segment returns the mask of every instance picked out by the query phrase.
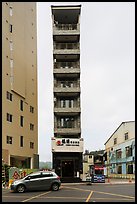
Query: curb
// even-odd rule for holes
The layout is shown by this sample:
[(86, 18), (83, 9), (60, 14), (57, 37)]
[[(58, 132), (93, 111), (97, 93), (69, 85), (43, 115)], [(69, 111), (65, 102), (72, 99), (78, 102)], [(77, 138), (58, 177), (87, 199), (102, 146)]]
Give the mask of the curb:
[[(111, 184), (109, 185), (116, 184), (135, 184), (134, 180), (133, 182), (128, 182), (124, 181), (126, 182), (122, 181), (124, 182), (112, 182), (98, 183), (92, 183), (92, 185), (96, 184), (94, 185), (99, 184)], [(64, 183), (60, 184), (63, 186), (64, 185), (88, 185), (88, 183), (86, 182), (83, 182), (79, 183)]]

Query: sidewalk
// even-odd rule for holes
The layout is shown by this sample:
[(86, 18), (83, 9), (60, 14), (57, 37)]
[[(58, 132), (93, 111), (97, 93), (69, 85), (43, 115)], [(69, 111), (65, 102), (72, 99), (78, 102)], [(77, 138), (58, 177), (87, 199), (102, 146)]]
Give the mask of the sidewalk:
[(106, 184), (124, 184), (125, 183), (130, 184), (135, 183), (135, 179), (130, 179), (132, 180), (128, 179), (123, 179), (119, 178), (121, 179), (117, 178), (106, 178), (105, 181)]
[[(105, 181), (105, 183), (92, 183), (93, 185), (96, 184), (94, 185), (99, 184), (135, 184), (135, 180), (133, 178), (132, 180), (126, 179), (115, 179), (117, 178), (113, 179), (115, 178), (110, 179), (106, 178)], [(87, 184), (87, 182), (85, 181), (81, 181), (83, 182), (75, 183), (62, 183), (62, 185), (76, 185), (83, 184)]]

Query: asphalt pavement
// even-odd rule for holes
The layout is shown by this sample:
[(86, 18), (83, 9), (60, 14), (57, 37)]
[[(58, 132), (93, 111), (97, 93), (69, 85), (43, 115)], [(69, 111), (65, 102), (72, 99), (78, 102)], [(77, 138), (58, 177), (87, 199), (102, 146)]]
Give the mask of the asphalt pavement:
[[(106, 178), (105, 181), (106, 182), (102, 184), (130, 184), (135, 183), (135, 179), (129, 179), (115, 178)], [(85, 181), (77, 183), (61, 183), (64, 185), (73, 185), (76, 184), (74, 185), (78, 184), (76, 185), (81, 184), (87, 184), (87, 182)], [(92, 183), (95, 184), (99, 184), (97, 183)]]

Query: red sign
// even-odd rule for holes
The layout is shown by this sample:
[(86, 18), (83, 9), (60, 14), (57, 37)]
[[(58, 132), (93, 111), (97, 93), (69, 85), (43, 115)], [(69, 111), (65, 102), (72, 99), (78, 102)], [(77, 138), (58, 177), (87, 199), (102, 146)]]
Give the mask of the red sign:
[(104, 167), (102, 166), (95, 166), (95, 168), (93, 169), (98, 170), (104, 170)]
[(56, 143), (57, 145), (61, 145), (61, 141), (59, 139)]

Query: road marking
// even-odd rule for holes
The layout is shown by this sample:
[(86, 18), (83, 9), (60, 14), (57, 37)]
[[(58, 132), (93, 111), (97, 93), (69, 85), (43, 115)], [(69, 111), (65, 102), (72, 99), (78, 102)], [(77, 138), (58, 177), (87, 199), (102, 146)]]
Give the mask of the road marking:
[(26, 202), (33, 199), (37, 198), (43, 195), (45, 195), (51, 192), (52, 191), (48, 191), (48, 192), (40, 194), (36, 196), (34, 196), (25, 200), (21, 201), (22, 202)]
[(86, 202), (90, 202), (89, 201), (93, 193), (93, 191), (91, 191), (87, 199), (86, 198)]
[[(113, 200), (126, 200), (131, 201), (131, 198), (113, 198)], [(112, 202), (112, 198), (92, 198), (95, 200), (111, 200)]]
[(94, 192), (102, 194), (105, 194), (117, 196), (128, 198), (131, 198), (132, 199), (136, 197), (129, 196), (118, 194), (109, 193), (105, 192), (98, 191), (94, 191)]

